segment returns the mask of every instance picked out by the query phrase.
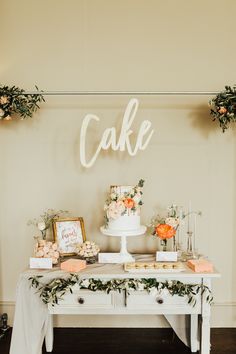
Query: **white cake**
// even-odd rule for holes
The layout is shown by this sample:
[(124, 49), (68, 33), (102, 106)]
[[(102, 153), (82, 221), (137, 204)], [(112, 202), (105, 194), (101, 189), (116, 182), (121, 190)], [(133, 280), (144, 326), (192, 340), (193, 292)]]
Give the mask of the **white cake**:
[(105, 219), (106, 217), (106, 225), (107, 229), (117, 231), (125, 231), (138, 230), (140, 227), (140, 211), (142, 203), (142, 189), (144, 181), (140, 180), (137, 186), (110, 186), (110, 193), (109, 197), (106, 202), (104, 208), (106, 212)]

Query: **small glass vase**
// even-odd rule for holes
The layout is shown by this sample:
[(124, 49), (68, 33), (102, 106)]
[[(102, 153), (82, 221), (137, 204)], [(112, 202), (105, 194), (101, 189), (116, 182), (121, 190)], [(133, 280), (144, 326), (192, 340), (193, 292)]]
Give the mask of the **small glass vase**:
[(162, 247), (162, 251), (165, 252), (167, 251), (167, 239), (161, 239), (161, 242), (160, 243)]

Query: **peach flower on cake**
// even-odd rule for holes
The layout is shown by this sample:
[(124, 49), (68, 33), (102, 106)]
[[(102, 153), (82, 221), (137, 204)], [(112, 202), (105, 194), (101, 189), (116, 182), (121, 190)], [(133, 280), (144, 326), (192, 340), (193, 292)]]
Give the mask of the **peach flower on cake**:
[(133, 199), (131, 198), (127, 198), (124, 200), (124, 204), (126, 208), (131, 209), (135, 207), (135, 203)]

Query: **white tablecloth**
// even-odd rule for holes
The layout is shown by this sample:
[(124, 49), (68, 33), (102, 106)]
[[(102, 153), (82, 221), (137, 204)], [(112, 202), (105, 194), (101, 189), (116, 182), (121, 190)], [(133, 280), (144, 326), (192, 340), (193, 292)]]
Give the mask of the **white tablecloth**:
[[(42, 271), (27, 270), (21, 274), (17, 287), (16, 304), (14, 321), (11, 344), (10, 350), (10, 354), (41, 354), (42, 350), (42, 346), (46, 331), (49, 317), (47, 305), (43, 303), (35, 288), (30, 287), (29, 276), (40, 275), (44, 276), (43, 281), (46, 282), (58, 277), (62, 277), (69, 274), (57, 269), (52, 269), (54, 270)], [(166, 318), (180, 339), (187, 345), (189, 345), (189, 316), (181, 315), (167, 315)], [(122, 265), (103, 265), (97, 264), (86, 268), (81, 274), (85, 277), (90, 274), (98, 275), (100, 273), (105, 274), (112, 273), (114, 276), (120, 274)]]

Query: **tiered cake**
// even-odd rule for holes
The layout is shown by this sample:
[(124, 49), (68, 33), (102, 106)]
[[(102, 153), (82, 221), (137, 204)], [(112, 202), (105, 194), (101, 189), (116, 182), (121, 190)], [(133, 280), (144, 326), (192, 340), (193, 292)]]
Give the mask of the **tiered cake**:
[(144, 180), (140, 180), (137, 186), (110, 186), (110, 192), (109, 197), (106, 201), (104, 208), (106, 215), (105, 214), (106, 222), (106, 228), (110, 230), (117, 231), (129, 231), (136, 230), (140, 229), (140, 211), (142, 204), (142, 191)]

